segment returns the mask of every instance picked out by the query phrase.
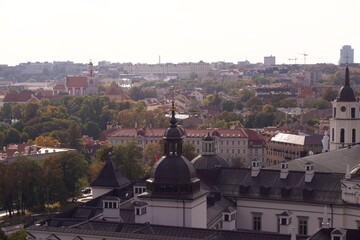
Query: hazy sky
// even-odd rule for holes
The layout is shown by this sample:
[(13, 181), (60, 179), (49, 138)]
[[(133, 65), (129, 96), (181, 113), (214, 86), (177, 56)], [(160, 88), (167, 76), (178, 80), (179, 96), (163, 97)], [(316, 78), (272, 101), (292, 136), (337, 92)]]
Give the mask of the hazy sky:
[(66, 60), (85, 63), (92, 59), (96, 65), (98, 61), (107, 60), (112, 62), (157, 63), (161, 54), (161, 62), (168, 62), (227, 61), (234, 62), (248, 60), (252, 62), (263, 62), (263, 56), (275, 55), (277, 63), (290, 63), (289, 58), (298, 58), (297, 63), (304, 63), (303, 53), (308, 53), (306, 63), (338, 63), (340, 48), (345, 44), (351, 45), (355, 50), (355, 62), (360, 62), (360, 0), (354, 0), (209, 0), (0, 0), (0, 64), (14, 65), (22, 62), (33, 61), (62, 61)]

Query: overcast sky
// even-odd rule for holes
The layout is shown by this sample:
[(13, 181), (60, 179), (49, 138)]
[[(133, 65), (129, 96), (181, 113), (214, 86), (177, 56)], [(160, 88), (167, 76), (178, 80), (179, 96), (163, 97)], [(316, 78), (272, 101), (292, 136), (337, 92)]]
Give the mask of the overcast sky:
[(355, 62), (360, 62), (360, 0), (354, 0), (207, 0), (0, 0), (0, 64), (16, 65), (21, 62), (33, 61), (71, 61), (85, 63), (91, 59), (95, 64), (103, 59), (112, 62), (157, 63), (161, 55), (161, 62), (197, 62), (201, 60), (208, 62), (219, 61), (234, 62), (248, 60), (253, 63), (262, 62), (264, 56), (276, 56), (276, 63), (295, 63), (288, 58), (297, 58), (297, 63), (304, 63), (303, 53), (308, 53), (306, 63), (338, 63), (340, 48), (344, 45), (351, 45), (355, 50)]

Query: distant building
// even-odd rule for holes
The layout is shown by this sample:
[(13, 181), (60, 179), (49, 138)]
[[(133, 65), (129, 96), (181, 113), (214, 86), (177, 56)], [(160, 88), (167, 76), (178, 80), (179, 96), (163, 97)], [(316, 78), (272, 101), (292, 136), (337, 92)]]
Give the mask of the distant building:
[(264, 59), (264, 65), (267, 66), (272, 66), (276, 65), (276, 60), (275, 56), (271, 56), (273, 55), (269, 56), (265, 56)]
[(278, 164), (282, 161), (288, 161), (299, 158), (304, 157), (308, 155), (321, 153), (323, 148), (321, 140), (322, 140), (323, 136), (319, 135), (305, 136), (299, 135), (282, 133), (278, 133), (276, 136), (272, 137), (270, 142), (267, 145), (266, 165), (274, 165)]
[(349, 45), (344, 45), (340, 51), (340, 58), (339, 63), (340, 65), (345, 64), (350, 64), (354, 63), (354, 49)]
[[(215, 150), (217, 154), (225, 159), (229, 165), (232, 165), (232, 159), (239, 158), (243, 159), (245, 165), (250, 166), (251, 160), (258, 159), (263, 164), (265, 157), (266, 146), (265, 145), (265, 141), (259, 133), (249, 129), (184, 129), (184, 142), (188, 142), (194, 145), (196, 151), (199, 155), (203, 153), (202, 140), (209, 132), (211, 136), (215, 138)], [(138, 129), (135, 128), (131, 129), (119, 129), (108, 135), (107, 139), (114, 145), (124, 144), (129, 141), (135, 141), (144, 149), (148, 143), (157, 142), (161, 140), (163, 136), (163, 129), (153, 129), (149, 128), (145, 129), (140, 128)]]

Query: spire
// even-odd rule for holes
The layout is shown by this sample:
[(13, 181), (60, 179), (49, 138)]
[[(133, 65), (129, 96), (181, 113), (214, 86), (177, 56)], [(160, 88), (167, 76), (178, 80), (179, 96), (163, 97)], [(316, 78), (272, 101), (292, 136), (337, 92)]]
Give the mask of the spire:
[(346, 66), (345, 79), (345, 85), (341, 88), (339, 92), (339, 96), (336, 101), (339, 102), (356, 102), (357, 100), (355, 96), (355, 94), (353, 90), (350, 85), (350, 77), (349, 70), (348, 66)]
[(175, 117), (175, 112), (176, 108), (175, 105), (175, 101), (176, 100), (172, 99), (172, 105), (170, 109), (171, 112), (170, 127), (174, 128), (175, 126), (176, 128), (176, 123), (177, 121)]
[(350, 86), (350, 81), (349, 72), (349, 68), (347, 64), (346, 68), (345, 81), (345, 86)]
[(347, 164), (346, 174), (345, 175), (345, 179), (349, 179), (347, 180), (351, 179), (350, 168), (349, 169), (349, 164)]

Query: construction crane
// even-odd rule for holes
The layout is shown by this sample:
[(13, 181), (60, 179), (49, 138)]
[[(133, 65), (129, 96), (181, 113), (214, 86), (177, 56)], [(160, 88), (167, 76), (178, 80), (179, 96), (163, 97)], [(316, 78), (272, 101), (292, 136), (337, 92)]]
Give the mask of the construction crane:
[(287, 59), (290, 61), (294, 61), (294, 64), (296, 64), (297, 58), (291, 58)]
[(298, 53), (304, 56), (304, 64), (306, 64), (306, 57), (309, 55), (306, 53)]

